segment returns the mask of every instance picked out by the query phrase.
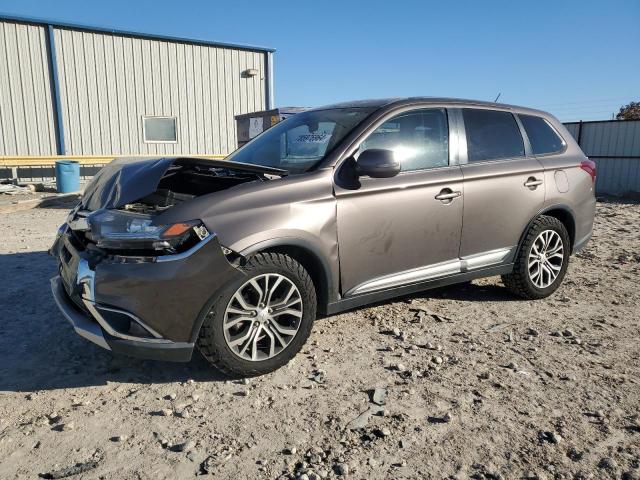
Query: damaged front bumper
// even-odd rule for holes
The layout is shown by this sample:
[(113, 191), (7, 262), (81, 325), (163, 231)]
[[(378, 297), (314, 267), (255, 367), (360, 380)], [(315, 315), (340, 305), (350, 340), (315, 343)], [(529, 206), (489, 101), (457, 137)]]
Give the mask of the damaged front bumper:
[(69, 228), (63, 228), (50, 251), (58, 259), (59, 275), (51, 279), (52, 292), (57, 305), (78, 334), (98, 345), (115, 353), (150, 359), (172, 361), (189, 361), (210, 300), (221, 286), (244, 274), (229, 262), (215, 236), (211, 235), (194, 247), (180, 254), (159, 256), (150, 261), (123, 263), (106, 257), (98, 258), (78, 244)]
[[(71, 299), (66, 292), (61, 277), (57, 276), (51, 279), (51, 288), (54, 299), (61, 312), (72, 325), (77, 334), (105, 349), (121, 354), (148, 359), (182, 362), (190, 361), (192, 355), (194, 344), (187, 342), (174, 342), (164, 339), (155, 339), (137, 338), (130, 336), (123, 338), (118, 335), (109, 334), (107, 329), (114, 331), (100, 314), (92, 316), (79, 308)], [(86, 305), (91, 305), (94, 313), (98, 313), (94, 304), (86, 300)]]

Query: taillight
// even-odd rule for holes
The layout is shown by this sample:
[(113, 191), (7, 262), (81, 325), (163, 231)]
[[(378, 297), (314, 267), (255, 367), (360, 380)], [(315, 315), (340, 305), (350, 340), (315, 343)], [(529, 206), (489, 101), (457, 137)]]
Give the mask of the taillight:
[(593, 161), (588, 159), (583, 161), (580, 164), (580, 168), (587, 172), (591, 177), (592, 178), (592, 182), (595, 182), (596, 176), (596, 163)]

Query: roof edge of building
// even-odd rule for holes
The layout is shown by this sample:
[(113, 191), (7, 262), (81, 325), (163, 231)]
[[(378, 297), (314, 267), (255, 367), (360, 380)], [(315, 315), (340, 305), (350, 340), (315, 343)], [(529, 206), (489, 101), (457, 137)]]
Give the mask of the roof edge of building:
[(275, 49), (267, 47), (251, 45), (230, 43), (183, 37), (125, 30), (89, 25), (80, 24), (55, 20), (48, 20), (40, 18), (7, 14), (0, 12), (0, 21), (46, 26), (50, 25), (58, 28), (116, 35), (162, 41), (167, 41), (181, 43), (187, 43), (197, 45), (208, 46), (269, 53), (275, 52)]

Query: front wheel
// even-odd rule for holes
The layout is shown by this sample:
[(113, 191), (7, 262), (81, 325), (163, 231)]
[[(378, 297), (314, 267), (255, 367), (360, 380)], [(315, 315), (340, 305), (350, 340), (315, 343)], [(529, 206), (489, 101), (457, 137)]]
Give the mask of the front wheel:
[(503, 283), (512, 293), (527, 299), (539, 299), (547, 297), (557, 290), (565, 275), (568, 265), (570, 253), (570, 241), (568, 233), (564, 226), (558, 219), (548, 216), (540, 216), (533, 222), (526, 235), (515, 262), (513, 272), (502, 276)]
[(284, 254), (267, 252), (252, 256), (244, 268), (246, 276), (226, 287), (212, 303), (202, 325), (197, 344), (200, 351), (207, 360), (222, 371), (233, 376), (253, 376), (268, 373), (284, 365), (295, 356), (302, 347), (310, 334), (316, 314), (316, 292), (309, 274), (297, 261)]

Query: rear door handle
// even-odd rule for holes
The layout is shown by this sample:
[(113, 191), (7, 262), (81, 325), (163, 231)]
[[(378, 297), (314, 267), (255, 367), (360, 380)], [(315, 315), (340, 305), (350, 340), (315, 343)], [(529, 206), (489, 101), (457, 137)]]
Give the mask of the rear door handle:
[(458, 197), (462, 195), (463, 194), (459, 191), (453, 191), (447, 188), (442, 190), (439, 194), (434, 197), (435, 199), (443, 201), (451, 200)]
[(539, 180), (534, 177), (530, 177), (524, 184), (525, 187), (530, 188), (534, 188), (542, 184), (543, 184), (543, 180)]

